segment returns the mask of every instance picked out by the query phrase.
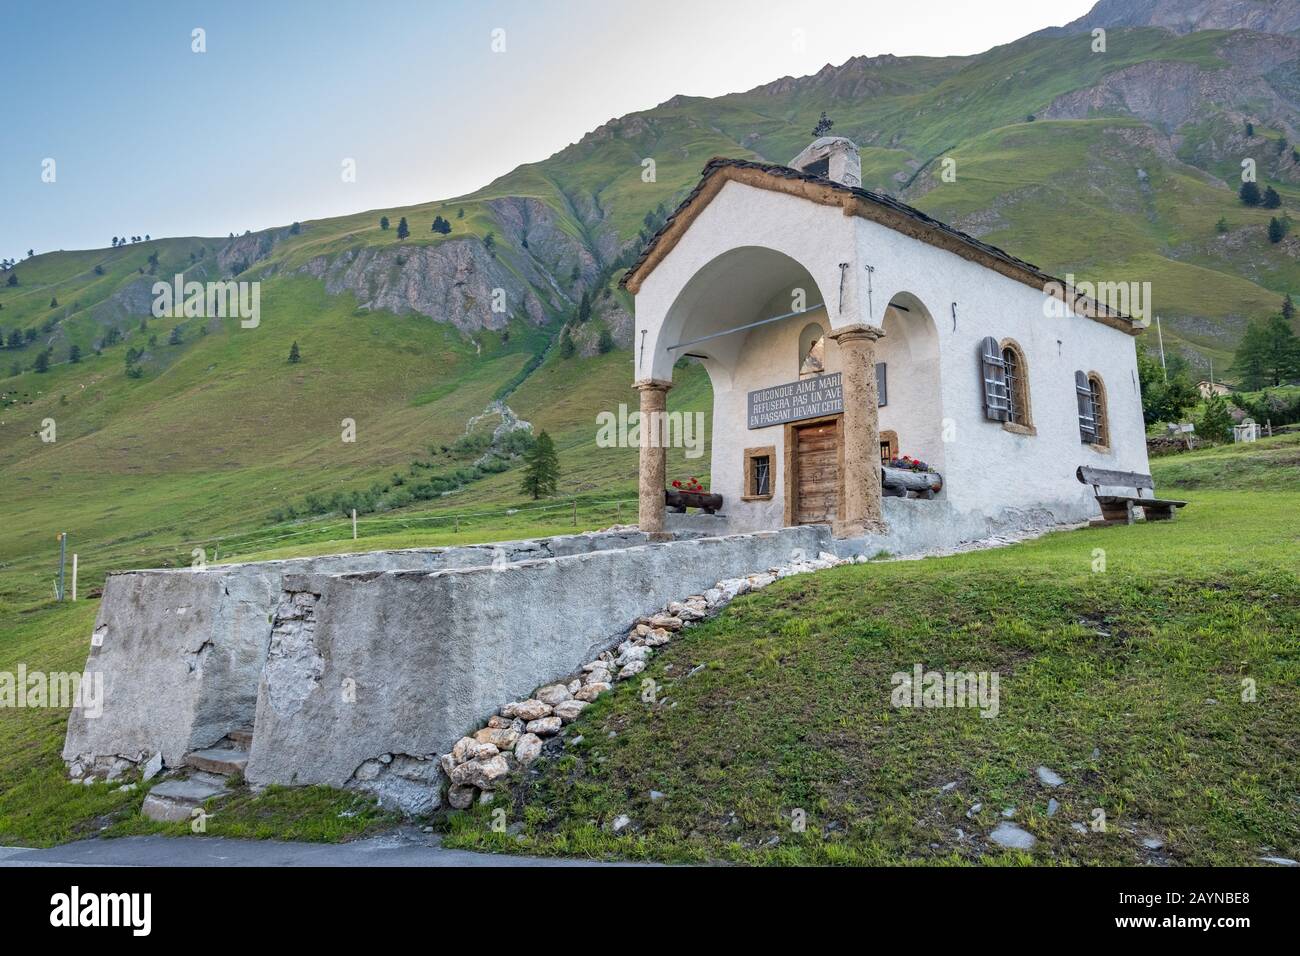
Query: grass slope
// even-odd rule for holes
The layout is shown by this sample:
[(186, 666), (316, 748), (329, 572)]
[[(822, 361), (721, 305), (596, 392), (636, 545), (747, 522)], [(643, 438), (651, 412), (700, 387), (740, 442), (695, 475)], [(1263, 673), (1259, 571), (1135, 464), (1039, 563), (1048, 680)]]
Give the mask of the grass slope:
[[(1300, 561), (1300, 477), (1294, 436), (1248, 448), (1218, 449), (1160, 464), (1160, 487), (1192, 501), (1175, 523), (1058, 533), (1014, 547), (925, 561), (874, 563), (788, 579), (735, 603), (657, 655), (644, 675), (658, 684), (653, 704), (632, 681), (601, 699), (568, 728), (566, 753), (516, 790), (506, 808), (517, 827), (494, 832), (490, 805), (450, 817), (448, 844), (477, 849), (683, 861), (723, 860), (763, 864), (1038, 863), (1243, 865), (1267, 855), (1297, 856), (1300, 840), (1294, 797), (1299, 785)], [(1000, 676), (1000, 713), (992, 720), (962, 709), (896, 709), (890, 705), (891, 676), (918, 663), (927, 670), (996, 671)], [(1014, 821), (1040, 840), (1033, 852), (1003, 851), (986, 838), (1012, 806)], [(1276, 490), (1244, 492), (1216, 466), (1229, 458)], [(1040, 764), (1056, 770), (1067, 782), (1048, 791), (1033, 776)], [(1106, 814), (1107, 832), (1077, 833), (1071, 823), (1091, 824), (1097, 807)], [(634, 820), (629, 830), (614, 836), (609, 825), (621, 813)], [(804, 833), (790, 826), (796, 809), (808, 815)], [(1246, 678), (1257, 686), (1257, 700), (1241, 700)], [(1178, 488), (1171, 479), (1191, 475), (1195, 488)], [(1165, 844), (1158, 852), (1142, 846), (1152, 836)]]

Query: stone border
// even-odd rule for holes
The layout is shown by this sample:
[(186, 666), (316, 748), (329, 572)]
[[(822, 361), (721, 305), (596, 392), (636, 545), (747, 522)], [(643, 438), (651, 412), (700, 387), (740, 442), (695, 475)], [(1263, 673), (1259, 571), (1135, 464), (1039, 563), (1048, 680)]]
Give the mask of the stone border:
[(637, 618), (623, 643), (582, 665), (580, 669), (553, 683), (538, 688), (531, 698), (505, 703), (480, 729), (459, 739), (450, 751), (439, 758), (440, 767), (449, 779), (447, 802), (454, 809), (467, 809), (477, 800), (490, 800), (495, 791), (508, 787), (512, 773), (525, 769), (541, 756), (548, 740), (556, 740), (561, 728), (575, 720), (589, 704), (621, 682), (641, 674), (655, 650), (670, 643), (697, 622), (716, 615), (738, 595), (762, 589), (782, 578), (848, 564), (868, 562), (866, 555), (843, 559), (823, 550), (816, 559), (799, 561), (741, 577), (722, 580), (706, 591), (670, 603), (660, 611)]

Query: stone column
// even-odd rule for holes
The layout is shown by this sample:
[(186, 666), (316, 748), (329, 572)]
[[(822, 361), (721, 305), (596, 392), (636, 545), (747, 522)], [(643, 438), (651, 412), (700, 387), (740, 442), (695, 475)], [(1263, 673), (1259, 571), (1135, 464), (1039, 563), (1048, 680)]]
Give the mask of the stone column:
[(875, 369), (875, 341), (884, 334), (882, 328), (864, 324), (854, 324), (828, 333), (840, 348), (844, 402), (843, 422), (844, 462), (842, 479), (844, 490), (844, 512), (833, 531), (837, 538), (884, 532), (879, 449), (878, 393)]
[(666, 393), (673, 383), (661, 380), (648, 379), (637, 382), (634, 386), (640, 393), (640, 439), (638, 524), (641, 531), (660, 536), (664, 533), (666, 473), (666, 452), (663, 442), (662, 420), (666, 407)]

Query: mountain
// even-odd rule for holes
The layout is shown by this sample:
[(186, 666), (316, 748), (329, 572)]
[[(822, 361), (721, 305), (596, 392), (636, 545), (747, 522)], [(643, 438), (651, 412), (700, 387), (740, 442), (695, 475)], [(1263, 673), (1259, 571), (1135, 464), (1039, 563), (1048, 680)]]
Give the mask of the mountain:
[[(550, 431), (559, 444), (567, 494), (632, 496), (636, 449), (594, 449), (594, 412), (630, 401), (631, 304), (616, 279), (714, 154), (786, 162), (805, 145), (822, 110), (862, 148), (864, 182), (1054, 272), (1092, 279), (1151, 281), (1166, 347), (1221, 375), (1247, 322), (1277, 311), (1283, 293), (1300, 294), (1300, 235), (1269, 243), (1270, 210), (1246, 207), (1237, 198), (1242, 159), (1249, 158), (1289, 211), (1300, 204), (1300, 46), (1294, 4), (1232, 0), (1104, 0), (1080, 21), (968, 57), (865, 57), (718, 98), (677, 96), (651, 109), (612, 119), (547, 160), (524, 165), (467, 196), (217, 238), (177, 238), (34, 256), (0, 276), (0, 330), (23, 343), (1, 352), (0, 470), (8, 493), (0, 507), (0, 602), (48, 585), (48, 542), (59, 529), (86, 543), (91, 569), (174, 560), (217, 533), (265, 527), (293, 513), (329, 512), (333, 495), (359, 495), (362, 508), (494, 507), (518, 497), (506, 438), (516, 417)], [(152, 285), (180, 273), (195, 281), (260, 281), (260, 323), (245, 329), (237, 319), (151, 318)], [(711, 398), (702, 372), (688, 367), (669, 398), (676, 408), (706, 409)], [(1106, 27), (1106, 52), (1094, 52), (1093, 26)], [(956, 162), (955, 182), (939, 175), (945, 157)], [(554, 347), (566, 326), (576, 354)], [(37, 355), (48, 350), (49, 371), (33, 371)], [(343, 440), (345, 418), (356, 423), (356, 441)], [(700, 463), (678, 458), (670, 468), (700, 470)], [(642, 179), (645, 159), (654, 159), (654, 181)], [(591, 318), (576, 322), (585, 297)], [(602, 353), (602, 332), (618, 347)], [(41, 440), (53, 420), (58, 439)], [(302, 361), (287, 361), (296, 341)], [(403, 217), (411, 235), (396, 238)]]
[(1283, 34), (1300, 32), (1300, 6), (1292, 0), (1100, 0), (1089, 13), (1058, 30), (1065, 32), (1090, 31), (1095, 28), (1159, 27), (1181, 34), (1202, 30), (1243, 30)]

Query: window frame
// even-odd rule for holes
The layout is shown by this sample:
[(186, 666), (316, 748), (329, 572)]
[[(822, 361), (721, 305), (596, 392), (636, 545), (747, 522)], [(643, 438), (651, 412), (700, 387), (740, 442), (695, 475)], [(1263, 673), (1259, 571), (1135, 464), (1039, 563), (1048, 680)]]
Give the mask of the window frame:
[[(999, 356), (1003, 361), (1009, 419), (1002, 423), (1004, 430), (1014, 433), (1033, 436), (1037, 434), (1033, 421), (1028, 366), (1024, 350), (1016, 340), (1006, 337), (999, 344)], [(1009, 352), (1013, 359), (1008, 363), (1007, 356)]]
[(1101, 374), (1093, 370), (1085, 373), (1089, 388), (1096, 440), (1088, 444), (1100, 453), (1108, 453), (1110, 449), (1109, 419), (1108, 398), (1105, 384)]
[[(774, 499), (776, 479), (776, 457), (774, 445), (770, 445), (743, 449), (743, 483), (741, 501), (764, 501)], [(768, 490), (764, 495), (753, 492), (757, 473), (756, 460), (765, 457), (768, 461)]]

